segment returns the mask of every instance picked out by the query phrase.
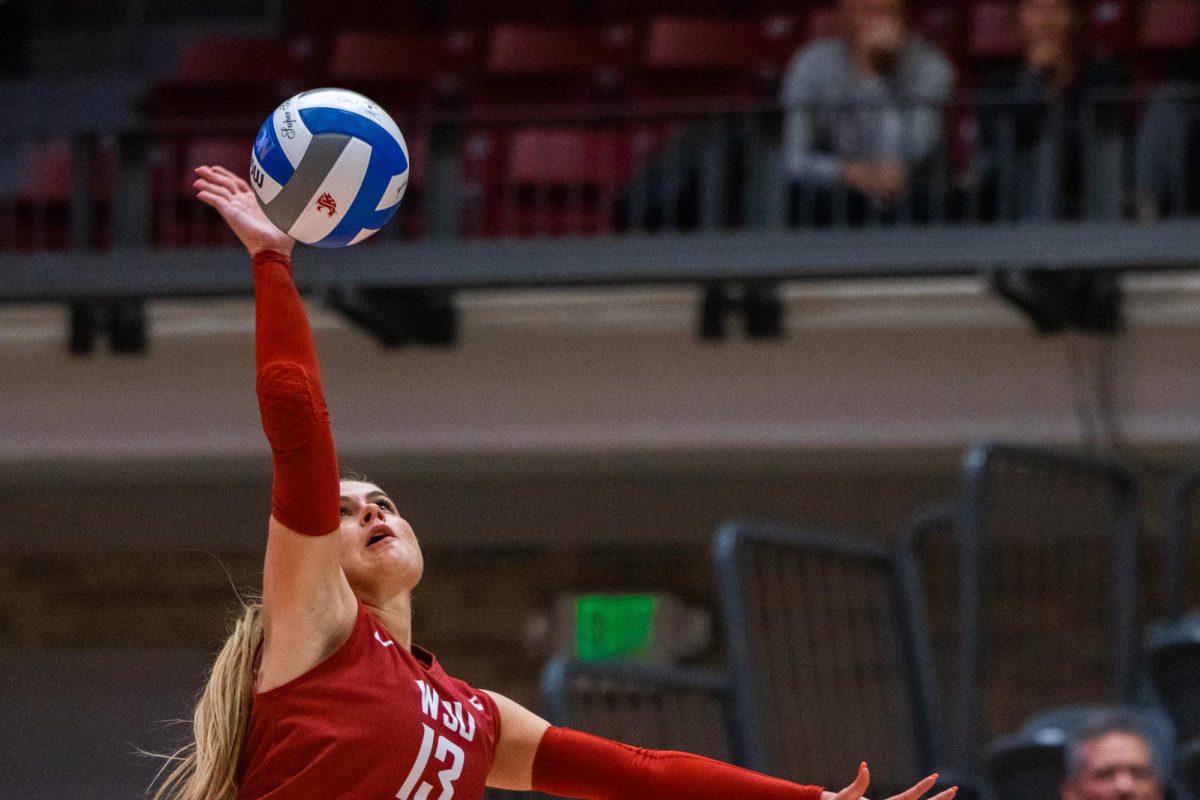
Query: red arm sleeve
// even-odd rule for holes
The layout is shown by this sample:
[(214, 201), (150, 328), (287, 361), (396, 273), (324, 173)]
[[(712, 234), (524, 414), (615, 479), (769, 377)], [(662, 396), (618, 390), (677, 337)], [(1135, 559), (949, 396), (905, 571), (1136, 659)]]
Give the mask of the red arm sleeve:
[(552, 727), (545, 732), (535, 756), (532, 774), (532, 790), (568, 797), (589, 800), (634, 800), (651, 797), (661, 800), (722, 800), (726, 798), (753, 798), (757, 800), (820, 800), (823, 790), (819, 787), (794, 784), (720, 762), (686, 753), (640, 749), (569, 729)]
[(340, 522), (339, 478), (337, 460), (317, 363), (315, 345), (300, 297), (292, 280), (290, 258), (274, 251), (263, 251), (252, 258), (256, 311), (256, 387), (262, 424), (272, 450), (273, 472), (272, 515), (289, 528), (306, 535), (323, 535), (338, 529)]

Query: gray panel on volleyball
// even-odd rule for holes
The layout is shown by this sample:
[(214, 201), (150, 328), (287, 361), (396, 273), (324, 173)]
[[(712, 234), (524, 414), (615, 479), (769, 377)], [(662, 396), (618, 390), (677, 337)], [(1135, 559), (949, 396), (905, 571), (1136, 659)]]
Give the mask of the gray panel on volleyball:
[(1117, 463), (1077, 455), (1002, 445), (978, 445), (965, 454), (960, 512), (959, 661), (955, 684), (957, 701), (953, 716), (955, 763), (965, 767), (975, 762), (982, 741), (1015, 730), (1023, 719), (1044, 708), (1067, 704), (1132, 700), (1138, 644), (1138, 566), (1140, 521), (1134, 477)]
[(709, 672), (655, 668), (627, 662), (585, 662), (557, 658), (547, 666), (542, 677), (543, 709), (552, 722), (639, 747), (688, 752), (727, 762), (736, 761), (729, 734), (728, 692), (725, 678)]
[(1164, 614), (1169, 619), (1180, 619), (1187, 610), (1200, 608), (1200, 559), (1196, 558), (1192, 541), (1196, 531), (1200, 526), (1200, 465), (1192, 465), (1175, 476), (1171, 483), (1164, 510), (1163, 594), (1162, 601)]
[(900, 563), (877, 544), (849, 537), (815, 534), (783, 526), (754, 523), (733, 523), (721, 528), (716, 541), (716, 567), (726, 633), (730, 644), (737, 741), (749, 767), (792, 780), (838, 787), (847, 784), (862, 759), (871, 763), (873, 795), (887, 796), (908, 787), (923, 772), (932, 769), (937, 757), (928, 714), (928, 689), (922, 686), (910, 592), (901, 574)]

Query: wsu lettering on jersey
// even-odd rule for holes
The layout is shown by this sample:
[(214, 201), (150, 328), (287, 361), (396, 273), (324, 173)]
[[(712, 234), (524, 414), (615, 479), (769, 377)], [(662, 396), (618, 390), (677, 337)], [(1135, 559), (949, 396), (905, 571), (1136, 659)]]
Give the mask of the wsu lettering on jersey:
[[(476, 721), (469, 711), (464, 712), (462, 703), (458, 701), (452, 703), (444, 700), (439, 703), (438, 692), (421, 680), (417, 680), (416, 683), (421, 693), (422, 709), (425, 714), (435, 720), (439, 720), (439, 711), (441, 715), (440, 722), (452, 733), (458, 733), (468, 742), (473, 741), (476, 728)], [(476, 705), (477, 709), (482, 710), (482, 706), (477, 697), (472, 696), (468, 702)]]

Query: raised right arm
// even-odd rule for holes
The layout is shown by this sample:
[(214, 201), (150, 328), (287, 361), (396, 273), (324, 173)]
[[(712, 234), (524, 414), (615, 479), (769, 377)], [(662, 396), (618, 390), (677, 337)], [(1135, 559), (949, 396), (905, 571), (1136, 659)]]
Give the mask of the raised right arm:
[(256, 388), (263, 427), (271, 447), (273, 469), (271, 513), (263, 574), (264, 644), (257, 689), (266, 690), (300, 676), (333, 652), (349, 633), (355, 619), (356, 600), (341, 570), (339, 556), (340, 499), (337, 461), (311, 331), (291, 274), (290, 255), (294, 242), (266, 220), (246, 182), (220, 167), (198, 167), (197, 197), (217, 210), (252, 255), (256, 313)]

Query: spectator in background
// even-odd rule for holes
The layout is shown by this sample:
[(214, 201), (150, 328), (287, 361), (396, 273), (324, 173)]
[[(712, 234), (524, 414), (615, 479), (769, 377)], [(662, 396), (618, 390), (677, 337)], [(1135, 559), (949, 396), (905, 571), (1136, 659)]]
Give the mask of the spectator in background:
[(784, 76), (780, 99), (785, 112), (783, 160), (798, 196), (801, 217), (827, 221), (844, 192), (848, 220), (859, 221), (873, 213), (892, 216), (907, 195), (929, 195), (931, 167), (942, 152), (944, 107), (952, 95), (953, 67), (935, 47), (907, 31), (904, 0), (841, 0), (844, 35), (811, 42), (794, 57)]
[(1153, 736), (1146, 722), (1134, 712), (1101, 712), (1084, 721), (1068, 740), (1066, 748), (1066, 778), (1061, 791), (1063, 800), (1163, 800), (1164, 789), (1153, 745)]
[(1200, 37), (1177, 63), (1177, 69), (1173, 77), (1154, 90), (1147, 101), (1136, 139), (1134, 212), (1139, 219), (1148, 220), (1169, 216), (1200, 213), (1200, 180), (1196, 177), (1200, 168)]
[(1020, 66), (988, 75), (981, 85), (980, 137), (985, 216), (1013, 220), (1047, 219), (1116, 218), (1121, 214), (1122, 115), (1119, 92), (1126, 84), (1125, 74), (1111, 61), (1089, 61), (1082, 55), (1080, 30), (1084, 4), (1082, 0), (1016, 0), (1016, 15), (1022, 50)]

